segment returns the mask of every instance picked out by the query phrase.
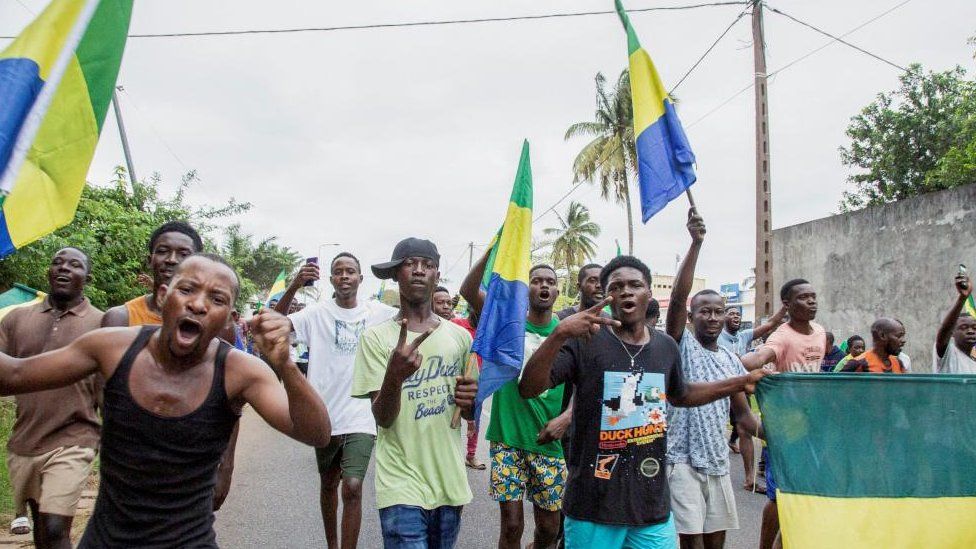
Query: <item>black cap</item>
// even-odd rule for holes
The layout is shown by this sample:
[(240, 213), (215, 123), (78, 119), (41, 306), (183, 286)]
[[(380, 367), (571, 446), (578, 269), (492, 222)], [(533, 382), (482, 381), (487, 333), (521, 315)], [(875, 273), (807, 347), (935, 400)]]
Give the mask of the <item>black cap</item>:
[(420, 257), (430, 259), (439, 264), (440, 257), (435, 244), (430, 241), (411, 237), (400, 241), (395, 247), (390, 261), (383, 263), (372, 265), (371, 269), (374, 275), (380, 279), (391, 279), (395, 270), (402, 264), (405, 259), (412, 257)]

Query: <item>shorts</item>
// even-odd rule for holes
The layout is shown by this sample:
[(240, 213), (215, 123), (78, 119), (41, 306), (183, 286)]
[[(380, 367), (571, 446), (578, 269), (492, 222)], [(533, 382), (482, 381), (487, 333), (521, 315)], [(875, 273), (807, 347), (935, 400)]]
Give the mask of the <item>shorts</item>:
[(384, 549), (454, 549), (460, 528), (462, 506), (443, 506), (428, 510), (417, 506), (401, 505), (394, 505), (379, 510), (384, 545)]
[(676, 529), (679, 534), (704, 534), (739, 529), (735, 498), (729, 474), (720, 476), (703, 474), (687, 463), (668, 464), (668, 481), (670, 489), (671, 507)]
[(646, 526), (627, 526), (595, 523), (576, 519), (566, 516), (564, 522), (564, 540), (566, 549), (588, 549), (592, 548), (609, 549), (678, 549), (678, 537), (676, 532), (672, 515), (663, 523)]
[(772, 464), (768, 454), (768, 450), (765, 446), (762, 451), (762, 458), (765, 463), (766, 494), (769, 500), (776, 503), (776, 498), (777, 484), (774, 476)]
[(319, 473), (323, 474), (333, 467), (338, 458), (342, 478), (356, 478), (361, 480), (365, 478), (366, 473), (375, 441), (375, 436), (367, 433), (349, 433), (345, 434), (332, 436), (328, 446), (320, 448), (315, 448), (316, 459)]
[(489, 493), (494, 500), (499, 502), (514, 501), (521, 501), (527, 486), (530, 500), (536, 507), (548, 511), (561, 511), (563, 495), (567, 476), (565, 459), (548, 456), (512, 447), (500, 442), (490, 442), (491, 470), (489, 488)]
[(90, 474), (96, 453), (96, 449), (77, 446), (68, 446), (59, 448), (37, 456), (22, 456), (8, 451), (7, 461), (12, 489), (15, 509), (23, 509), (28, 499), (37, 502), (39, 513), (74, 517), (82, 492)]

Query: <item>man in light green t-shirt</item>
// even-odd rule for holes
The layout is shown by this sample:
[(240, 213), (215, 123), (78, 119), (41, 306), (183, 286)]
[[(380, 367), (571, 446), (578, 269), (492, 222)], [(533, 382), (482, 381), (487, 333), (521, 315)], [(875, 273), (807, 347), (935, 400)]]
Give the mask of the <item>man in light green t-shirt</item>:
[(361, 336), (354, 364), (352, 397), (372, 399), (372, 412), (378, 426), (376, 445), (376, 495), (385, 547), (453, 547), (460, 527), (461, 506), (471, 501), (472, 496), (461, 456), (460, 437), (450, 424), (456, 408), (460, 408), (462, 417), (470, 419), (477, 388), (476, 380), (464, 376), (472, 338), (464, 329), (433, 314), (430, 301), (438, 279), (439, 254), (432, 242), (411, 238), (400, 242), (395, 248), (390, 262), (372, 266), (373, 273), (380, 279), (394, 279), (398, 284), (402, 309), (398, 316), (366, 330)]
[[(553, 546), (559, 532), (562, 497), (567, 474), (566, 464), (560, 439), (571, 420), (571, 412), (562, 416), (564, 386), (555, 387), (534, 398), (524, 400), (518, 393), (518, 379), (501, 387), (492, 397), (491, 413), (486, 438), (490, 443), (491, 473), (489, 490), (493, 499), (500, 503), (501, 527), (498, 548), (519, 548), (524, 527), (523, 498), (526, 492), (533, 505), (535, 527), (534, 546), (540, 548)], [(552, 310), (559, 293), (555, 270), (549, 265), (538, 265), (531, 268), (529, 274), (529, 309), (526, 321), (524, 360), (528, 359), (555, 328), (559, 320)], [(487, 258), (487, 254), (474, 266), (462, 285), (460, 293), (479, 314), (485, 298), (480, 285)]]

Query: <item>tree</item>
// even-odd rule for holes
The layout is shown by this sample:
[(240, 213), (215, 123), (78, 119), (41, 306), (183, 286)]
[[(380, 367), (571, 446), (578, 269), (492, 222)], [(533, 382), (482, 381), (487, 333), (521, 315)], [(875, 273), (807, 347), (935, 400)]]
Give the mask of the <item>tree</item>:
[(255, 245), (253, 236), (243, 231), (240, 224), (232, 224), (224, 229), (224, 242), (219, 251), (237, 271), (242, 284), (241, 291), (242, 300), (241, 306), (257, 294), (270, 288), (281, 271), (293, 272), (299, 265), (302, 256), (289, 248), (280, 246), (275, 241), (277, 237), (268, 237)]
[(596, 243), (592, 240), (601, 234), (601, 227), (590, 219), (589, 210), (579, 202), (573, 201), (569, 204), (565, 219), (557, 214), (560, 223), (560, 227), (544, 229), (544, 234), (554, 236), (551, 255), (553, 262), (566, 268), (566, 295), (572, 295), (575, 291), (575, 279), (573, 275), (584, 262), (591, 259), (596, 253)]
[[(51, 257), (59, 249), (65, 246), (75, 246), (86, 252), (91, 260), (92, 281), (85, 292), (95, 306), (102, 309), (122, 303), (147, 291), (140, 278), (146, 275), (147, 240), (154, 229), (168, 220), (188, 220), (204, 237), (206, 250), (216, 251), (220, 248), (207, 236), (216, 229), (214, 221), (242, 213), (251, 207), (249, 203), (238, 203), (231, 199), (221, 205), (195, 208), (185, 201), (186, 189), (197, 180), (193, 171), (184, 176), (176, 192), (170, 197), (161, 197), (159, 192), (160, 180), (158, 173), (129, 189), (125, 169), (117, 168), (115, 178), (106, 186), (85, 185), (73, 223), (17, 251), (0, 262), (0, 289), (7, 289), (16, 281), (45, 291), (48, 286), (46, 276)], [(258, 277), (263, 288), (270, 287), (258, 270), (250, 271), (240, 269), (243, 304), (257, 286), (250, 276)], [(275, 248), (268, 248), (266, 255), (274, 256)]]
[(976, 104), (976, 82), (966, 79), (966, 71), (960, 67), (940, 73), (925, 73), (918, 64), (911, 66), (900, 78), (901, 85), (894, 91), (881, 94), (857, 116), (853, 117), (846, 133), (851, 140), (851, 145), (840, 148), (842, 163), (858, 170), (847, 178), (856, 190), (845, 193), (840, 206), (844, 212), (872, 205), (882, 204), (924, 193), (973, 182), (976, 174), (976, 125), (974, 111)]
[(624, 70), (619, 76), (613, 88), (608, 90), (605, 77), (599, 72), (595, 78), (597, 104), (594, 121), (573, 123), (566, 131), (565, 140), (580, 136), (593, 137), (578, 154), (573, 165), (574, 183), (585, 181), (599, 183), (602, 197), (607, 200), (612, 199), (626, 208), (628, 228), (628, 253), (633, 254), (634, 227), (629, 188), (630, 175), (637, 173), (637, 160), (633, 124), (633, 111), (628, 70)]

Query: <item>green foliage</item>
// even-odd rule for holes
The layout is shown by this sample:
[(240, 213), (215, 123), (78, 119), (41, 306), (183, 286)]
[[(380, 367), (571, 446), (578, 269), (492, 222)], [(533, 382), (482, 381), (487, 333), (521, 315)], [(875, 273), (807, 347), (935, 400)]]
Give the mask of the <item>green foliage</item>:
[(567, 297), (575, 295), (576, 291), (576, 273), (581, 265), (596, 256), (596, 243), (592, 240), (600, 235), (601, 229), (598, 224), (590, 220), (589, 210), (579, 202), (573, 201), (569, 204), (565, 218), (558, 216), (560, 226), (543, 230), (545, 235), (553, 237), (551, 256), (554, 264), (566, 269), (566, 282), (565, 286)]
[[(14, 518), (13, 497), (6, 460), (0, 460), (0, 516), (8, 521)], [(0, 399), (0, 444), (5, 449), (16, 417), (16, 407), (15, 402), (12, 397)]]
[(960, 67), (944, 72), (926, 74), (919, 65), (913, 65), (900, 78), (901, 84), (897, 90), (881, 94), (857, 116), (853, 117), (846, 132), (852, 143), (840, 150), (843, 164), (857, 170), (848, 179), (855, 187), (855, 191), (845, 192), (840, 207), (845, 211), (891, 202), (919, 194), (976, 182), (976, 82), (966, 78), (966, 71)]
[(239, 224), (232, 224), (224, 230), (224, 238), (219, 253), (234, 266), (241, 281), (241, 296), (237, 307), (244, 307), (248, 299), (271, 287), (282, 269), (290, 273), (298, 267), (301, 257), (298, 253), (275, 242), (276, 237), (269, 237), (254, 245), (254, 237), (243, 232)]
[[(236, 202), (232, 199), (221, 205), (196, 208), (186, 202), (186, 189), (197, 180), (195, 172), (186, 173), (174, 194), (169, 197), (160, 196), (160, 179), (157, 174), (129, 189), (124, 169), (117, 168), (115, 179), (106, 186), (86, 185), (77, 212), (71, 224), (27, 246), (0, 262), (0, 289), (7, 289), (16, 281), (41, 290), (48, 289), (47, 270), (54, 252), (65, 246), (75, 246), (86, 252), (92, 260), (91, 281), (85, 292), (96, 307), (103, 309), (120, 304), (147, 291), (147, 285), (139, 281), (147, 275), (148, 237), (160, 224), (171, 220), (187, 220), (202, 234), (207, 251), (226, 251), (208, 237), (216, 228), (215, 221), (242, 213), (250, 208), (250, 204)], [(258, 290), (266, 291), (282, 268), (294, 268), (298, 255), (266, 238), (258, 246), (240, 247), (239, 253), (228, 258), (242, 278), (241, 305)], [(242, 234), (239, 226), (233, 225), (226, 232), (251, 243), (251, 236)], [(275, 273), (268, 278), (269, 270)]]
[(607, 89), (606, 78), (599, 72), (596, 77), (597, 106), (593, 121), (573, 123), (567, 130), (565, 136), (566, 141), (579, 135), (593, 138), (578, 153), (573, 165), (574, 183), (585, 181), (599, 183), (602, 198), (625, 205), (628, 223), (628, 253), (633, 253), (633, 220), (629, 189), (629, 176), (637, 173), (637, 160), (633, 122), (633, 109), (628, 71), (624, 69), (611, 89)]

